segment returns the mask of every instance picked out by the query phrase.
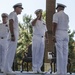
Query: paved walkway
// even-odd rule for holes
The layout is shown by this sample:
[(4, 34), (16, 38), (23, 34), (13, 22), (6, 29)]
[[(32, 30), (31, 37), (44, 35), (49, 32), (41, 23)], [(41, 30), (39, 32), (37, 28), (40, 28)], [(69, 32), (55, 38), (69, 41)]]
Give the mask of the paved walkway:
[[(6, 74), (0, 73), (0, 75), (56, 75), (58, 74), (54, 73), (50, 74), (49, 72), (45, 72), (38, 74), (37, 73), (35, 74), (33, 72), (29, 72), (23, 71), (22, 73), (19, 71), (15, 71), (14, 73), (10, 73)], [(67, 75), (75, 75), (75, 73), (69, 74), (68, 72)]]

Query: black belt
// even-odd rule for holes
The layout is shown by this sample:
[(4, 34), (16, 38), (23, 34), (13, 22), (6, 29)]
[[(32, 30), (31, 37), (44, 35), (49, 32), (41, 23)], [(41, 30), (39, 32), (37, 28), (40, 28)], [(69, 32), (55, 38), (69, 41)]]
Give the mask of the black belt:
[(4, 39), (4, 37), (0, 37), (2, 39)]
[(40, 36), (43, 38), (45, 36)]

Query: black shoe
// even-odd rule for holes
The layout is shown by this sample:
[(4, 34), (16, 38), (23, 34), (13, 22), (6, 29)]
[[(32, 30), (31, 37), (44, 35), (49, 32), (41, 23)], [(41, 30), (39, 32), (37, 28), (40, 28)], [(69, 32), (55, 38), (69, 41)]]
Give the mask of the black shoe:
[(3, 73), (1, 70), (0, 68), (0, 73)]

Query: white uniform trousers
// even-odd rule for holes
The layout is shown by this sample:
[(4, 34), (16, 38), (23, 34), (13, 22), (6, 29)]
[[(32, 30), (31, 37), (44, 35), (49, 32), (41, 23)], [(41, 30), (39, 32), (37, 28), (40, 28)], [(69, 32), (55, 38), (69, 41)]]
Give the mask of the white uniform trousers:
[(43, 64), (44, 51), (44, 37), (38, 35), (34, 35), (32, 39), (32, 67), (33, 71), (37, 71), (41, 70), (41, 67)]
[(8, 48), (8, 43), (7, 38), (3, 38), (2, 40), (0, 37), (0, 68), (2, 72), (4, 69), (4, 65), (6, 57), (6, 55)]
[(66, 31), (58, 30), (56, 33), (56, 45), (55, 43), (56, 47), (56, 51), (57, 63), (57, 73), (63, 75), (67, 74), (67, 70), (68, 56), (68, 45), (69, 39), (68, 32)]
[(5, 67), (5, 71), (12, 71), (12, 67), (15, 55), (17, 47), (17, 45), (18, 37), (16, 33), (15, 36), (16, 37), (15, 41), (13, 41), (9, 40), (8, 50), (6, 58)]

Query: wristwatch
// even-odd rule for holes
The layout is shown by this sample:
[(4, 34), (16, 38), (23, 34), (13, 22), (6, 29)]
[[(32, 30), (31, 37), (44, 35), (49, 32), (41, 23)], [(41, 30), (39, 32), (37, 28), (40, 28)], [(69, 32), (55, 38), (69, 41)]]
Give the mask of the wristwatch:
[(14, 37), (14, 34), (11, 34), (11, 37)]

